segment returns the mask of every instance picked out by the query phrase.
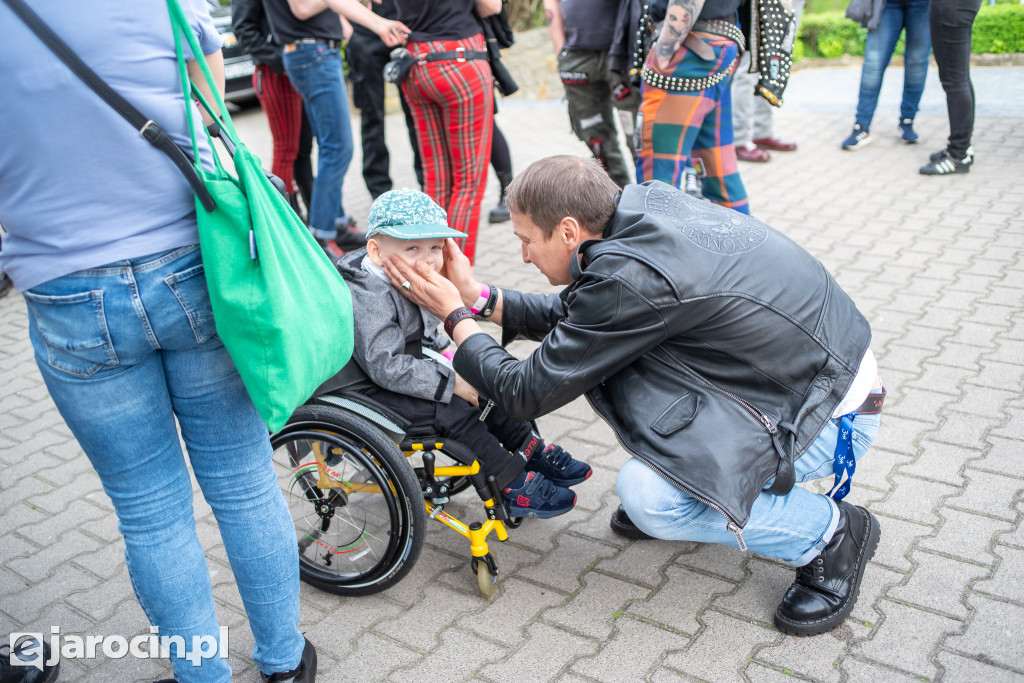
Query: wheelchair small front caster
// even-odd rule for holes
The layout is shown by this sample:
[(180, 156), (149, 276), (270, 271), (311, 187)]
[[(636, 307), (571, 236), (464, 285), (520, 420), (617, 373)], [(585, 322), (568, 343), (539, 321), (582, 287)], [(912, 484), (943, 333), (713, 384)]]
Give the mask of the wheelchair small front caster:
[(489, 553), (480, 558), (473, 557), (471, 561), (471, 569), (476, 574), (478, 582), (478, 587), (482, 594), (486, 596), (490, 596), (494, 594), (496, 590), (498, 578), (498, 571), (497, 564), (492, 555)]

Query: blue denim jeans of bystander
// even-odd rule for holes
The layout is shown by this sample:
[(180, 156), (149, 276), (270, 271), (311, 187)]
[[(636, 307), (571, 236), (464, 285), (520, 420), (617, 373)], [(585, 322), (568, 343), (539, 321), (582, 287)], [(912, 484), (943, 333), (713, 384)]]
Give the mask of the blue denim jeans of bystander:
[[(293, 526), (274, 474), (267, 431), (215, 329), (198, 245), (113, 263), (50, 280), (25, 292), (36, 360), (53, 400), (101, 479), (117, 513), (130, 579), (143, 610), (162, 636), (181, 636), (190, 652), (195, 637), (219, 635), (209, 569), (196, 532), (192, 486), (175, 425), (176, 417), (195, 477), (214, 513), (255, 640), (253, 657), (260, 670), (270, 673), (297, 667), (305, 642), (298, 628), (298, 559)], [(228, 681), (231, 674), (226, 658), (203, 659), (199, 667), (178, 656), (172, 658), (177, 681)]]
[(339, 51), (328, 47), (326, 43), (296, 45), (294, 50), (284, 53), (283, 58), (285, 69), (293, 85), (303, 99), (306, 113), (317, 141), (318, 167), (313, 187), (309, 218), (310, 231), (317, 239), (334, 239), (337, 233), (336, 219), (346, 216), (342, 206), (342, 188), (344, 179), (353, 155), (353, 140), (347, 94), (343, 73), (343, 64)]
[(855, 122), (867, 131), (870, 127), (877, 104), (884, 74), (902, 32), (906, 29), (904, 60), (904, 81), (900, 112), (900, 119), (914, 119), (918, 111), (926, 80), (931, 44), (929, 21), (929, 0), (886, 0), (879, 26), (867, 34)]
[[(692, 497), (634, 457), (620, 469), (616, 484), (621, 503), (632, 522), (643, 531), (659, 539), (714, 543), (738, 547), (736, 536), (727, 529), (727, 520), (717, 511)], [(838, 507), (829, 497), (795, 486), (788, 495), (778, 496), (764, 492), (756, 498), (742, 536), (750, 551), (781, 560), (795, 567), (804, 565), (816, 556), (831, 539), (838, 523)], [(796, 482), (805, 482), (831, 475), (838, 434), (838, 419), (833, 419), (795, 464)], [(855, 417), (853, 435), (854, 457), (858, 464), (874, 440), (879, 427), (879, 414), (862, 414)]]

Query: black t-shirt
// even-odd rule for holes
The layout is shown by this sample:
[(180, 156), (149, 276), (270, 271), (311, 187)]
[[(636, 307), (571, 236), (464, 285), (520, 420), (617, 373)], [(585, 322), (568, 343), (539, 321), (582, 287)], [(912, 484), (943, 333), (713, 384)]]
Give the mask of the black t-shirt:
[(574, 49), (592, 51), (608, 51), (611, 47), (620, 0), (561, 0), (561, 8), (565, 41), (563, 48), (567, 50)]
[(708, 20), (723, 17), (729, 17), (733, 18), (742, 3), (742, 0), (706, 0), (698, 19)]
[(297, 19), (292, 13), (286, 0), (264, 0), (264, 6), (274, 40), (282, 46), (303, 38), (313, 38), (323, 40), (341, 40), (343, 36), (341, 23), (339, 15), (330, 9), (324, 11), (304, 21)]
[[(383, 0), (379, 3), (375, 2), (370, 2), (370, 8), (374, 13), (387, 19), (394, 20), (398, 18), (398, 11), (394, 0)], [(362, 34), (360, 35), (378, 37), (376, 33), (365, 27), (352, 21), (353, 31)]]
[(481, 33), (482, 29), (473, 11), (476, 4), (475, 0), (396, 0), (398, 11), (398, 19), (411, 30), (410, 40), (420, 42), (436, 40), (458, 40)]

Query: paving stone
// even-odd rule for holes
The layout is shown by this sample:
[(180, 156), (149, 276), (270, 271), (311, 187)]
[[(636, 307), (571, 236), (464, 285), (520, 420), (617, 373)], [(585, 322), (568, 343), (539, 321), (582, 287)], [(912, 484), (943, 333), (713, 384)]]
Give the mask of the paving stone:
[(941, 651), (936, 654), (936, 661), (945, 669), (943, 679), (949, 681), (985, 681), (989, 683), (1021, 683), (1024, 679), (1024, 673), (997, 667), (983, 661), (958, 655), (950, 652)]
[(9, 562), (20, 558), (24, 558), (39, 552), (40, 548), (39, 546), (14, 533), (9, 533), (4, 536), (4, 541), (0, 546), (0, 566), (7, 567)]
[[(367, 633), (358, 639), (355, 652), (335, 665), (318, 669), (317, 680), (326, 683), (361, 683), (384, 680), (388, 677), (392, 668), (406, 666), (422, 659), (421, 655), (388, 638), (372, 633)], [(386, 667), (381, 663), (387, 663)]]
[(593, 469), (591, 477), (583, 483), (572, 488), (577, 494), (576, 508), (581, 511), (595, 511), (602, 507), (603, 499), (609, 494), (615, 492), (615, 480), (618, 472), (599, 467)]
[(701, 628), (700, 616), (716, 596), (724, 595), (736, 589), (735, 584), (686, 569), (672, 566), (664, 570), (668, 581), (646, 599), (635, 602), (626, 609), (629, 614), (654, 624), (663, 625), (675, 632), (691, 635), (696, 634)]
[(711, 681), (735, 679), (755, 650), (762, 646), (778, 643), (784, 636), (779, 632), (709, 610), (702, 617), (705, 627), (693, 640), (692, 644), (685, 652), (670, 654), (663, 660), (666, 666), (688, 675)]
[(968, 481), (961, 495), (948, 497), (944, 502), (945, 505), (965, 510), (973, 511), (1013, 522), (1018, 516), (1013, 508), (1013, 500), (1024, 488), (1024, 479), (1001, 476), (968, 468), (964, 472)]
[(985, 437), (988, 431), (1005, 420), (1000, 414), (989, 418), (952, 411), (946, 411), (941, 426), (929, 437), (937, 441), (957, 445), (965, 448), (980, 449), (985, 447)]
[(940, 421), (943, 410), (947, 405), (956, 405), (956, 399), (949, 394), (935, 392), (921, 388), (911, 387), (898, 394), (889, 390), (885, 403), (884, 421), (886, 424), (892, 415), (908, 418), (924, 419), (936, 424)]
[(97, 621), (109, 619), (113, 613), (127, 602), (136, 600), (127, 571), (126, 565), (116, 573), (113, 579), (105, 581), (88, 591), (80, 592), (65, 599), (66, 603)]
[(1024, 365), (990, 361), (986, 360), (982, 365), (982, 370), (972, 377), (971, 381), (983, 386), (1010, 391), (1018, 390), (1024, 383)]
[(643, 587), (594, 572), (588, 572), (584, 578), (585, 586), (562, 605), (546, 610), (541, 617), (544, 621), (595, 639), (603, 640), (607, 638), (613, 628), (614, 622), (633, 602), (647, 598), (651, 591)]
[(919, 609), (881, 599), (876, 606), (885, 616), (871, 640), (854, 646), (853, 652), (883, 664), (930, 679), (935, 679), (936, 669), (928, 657), (936, 643), (941, 641), (943, 635), (961, 630), (962, 622)]
[(1010, 522), (943, 507), (940, 512), (944, 520), (935, 537), (922, 539), (917, 546), (921, 548), (987, 565), (994, 564), (995, 559), (989, 549), (993, 540), (999, 536), (1000, 531), (1008, 528)]
[(75, 529), (63, 534), (56, 544), (46, 547), (30, 556), (8, 562), (7, 566), (20, 574), (30, 581), (34, 582), (46, 577), (60, 564), (68, 559), (96, 550), (100, 546), (99, 542)]
[[(22, 494), (21, 489), (28, 479), (35, 478), (36, 473), (48, 474), (61, 463), (60, 459), (45, 453), (38, 453), (35, 457), (11, 464), (0, 468), (0, 509), (8, 507), (15, 500), (23, 500), (28, 497)], [(42, 483), (47, 477), (36, 479)], [(0, 405), (0, 410), (4, 409)]]
[(630, 544), (615, 557), (598, 563), (597, 570), (652, 587), (661, 583), (665, 566), (681, 551), (680, 544), (668, 541), (647, 541)]
[[(938, 392), (959, 396), (963, 387), (968, 381), (977, 383), (978, 373), (968, 369), (932, 363), (924, 363), (920, 365), (921, 371), (918, 377), (908, 381), (908, 385)], [(1008, 388), (997, 384), (987, 384), (998, 388)]]
[(434, 632), (423, 628), (425, 624), (442, 624), (449, 623), (481, 606), (484, 600), (481, 596), (458, 593), (442, 586), (427, 586), (424, 590), (424, 600), (403, 612), (400, 616), (377, 624), (374, 630), (404, 643), (416, 650), (425, 651), (434, 649), (436, 637)]
[(911, 420), (895, 416), (888, 416), (884, 417), (884, 427), (880, 429), (875, 445), (889, 451), (904, 455), (913, 456), (917, 454), (917, 443), (925, 433), (930, 433), (934, 425), (918, 420)]
[(966, 449), (962, 447), (923, 439), (920, 443), (920, 455), (912, 462), (899, 464), (898, 474), (910, 475), (922, 479), (926, 479), (944, 482), (957, 487), (962, 486), (965, 482), (961, 470), (966, 462), (981, 455), (982, 451)]
[(74, 527), (84, 522), (96, 519), (105, 515), (105, 511), (88, 502), (79, 499), (72, 501), (61, 513), (51, 516), (47, 516), (41, 510), (36, 517), (37, 521), (15, 527), (24, 536), (41, 545), (51, 545), (56, 543), (58, 537), (69, 529)]
[(994, 551), (1002, 560), (994, 570), (990, 579), (976, 582), (972, 587), (974, 591), (1013, 601), (1024, 607), (1024, 551), (1006, 546), (995, 546)]
[(11, 593), (6, 589), (4, 580), (9, 573), (5, 571), (0, 572), (0, 594), (8, 593), (4, 596), (3, 611), (22, 623), (29, 623), (46, 607), (59, 600), (67, 600), (69, 595), (95, 587), (97, 582), (95, 578), (69, 565), (61, 565), (46, 579), (16, 593)]
[(518, 572), (519, 576), (568, 592), (574, 592), (580, 585), (579, 578), (582, 573), (593, 564), (601, 559), (611, 557), (616, 550), (587, 539), (562, 534), (558, 539), (558, 546), (552, 550), (536, 565), (524, 568)]
[(516, 544), (537, 553), (546, 553), (552, 549), (563, 531), (579, 523), (587, 520), (593, 513), (589, 511), (574, 509), (568, 513), (551, 519), (539, 519), (525, 518), (521, 527), (510, 532), (510, 536)]
[(982, 659), (988, 663), (998, 666), (1019, 669), (1024, 661), (1024, 606), (995, 600), (974, 594), (967, 597), (967, 602), (976, 612), (961, 636), (954, 634), (945, 639), (943, 646), (959, 654), (976, 659)]
[(911, 555), (917, 565), (906, 584), (893, 587), (887, 592), (887, 596), (896, 601), (924, 607), (958, 619), (965, 619), (968, 615), (968, 611), (963, 601), (964, 594), (968, 587), (975, 579), (987, 577), (992, 573), (990, 569), (965, 562), (961, 562), (923, 551), (916, 551)]
[(968, 466), (972, 469), (998, 474), (1012, 476), (1024, 479), (1024, 458), (1020, 458), (1021, 445), (1019, 441), (989, 435), (987, 440), (991, 447), (982, 457), (971, 460)]
[(561, 593), (515, 578), (502, 581), (499, 594), (486, 605), (483, 609), (460, 618), (456, 623), (460, 627), (499, 642), (514, 645), (526, 634), (522, 630), (537, 618), (546, 608), (556, 606), (569, 599)]
[[(489, 681), (551, 681), (577, 658), (591, 655), (598, 651), (598, 644), (594, 641), (577, 636), (538, 622), (527, 629), (527, 640), (505, 660), (484, 666), (480, 671), (480, 676)], [(558, 643), (558, 647), (552, 647), (551, 643)]]
[(445, 572), (454, 569), (462, 569), (469, 575), (468, 542), (461, 535), (449, 530), (446, 535), (454, 540), (459, 539), (467, 557), (460, 557), (437, 551), (432, 548), (425, 546), (412, 570), (399, 582), (383, 593), (390, 598), (406, 605), (411, 605), (419, 601), (422, 597), (424, 588), (435, 583), (437, 579)]
[(908, 674), (880, 664), (866, 661), (858, 658), (846, 657), (840, 662), (840, 668), (847, 676), (846, 680), (852, 683), (878, 683), (882, 680), (886, 683), (917, 683), (923, 680), (929, 680), (921, 677)]
[(622, 547), (637, 542), (618, 535), (610, 528), (610, 520), (612, 513), (619, 507), (619, 500), (617, 495), (609, 494), (604, 497), (601, 507), (589, 516), (567, 527), (569, 532), (590, 538), (609, 546)]
[[(703, 573), (709, 573), (733, 581), (741, 581), (748, 575), (746, 569), (747, 564), (754, 555), (731, 547), (717, 544), (694, 544), (683, 544), (683, 551), (675, 560), (676, 564), (692, 568)], [(693, 546), (688, 549), (686, 545)]]
[(646, 673), (665, 655), (684, 648), (691, 642), (688, 638), (661, 628), (626, 617), (615, 620), (615, 630), (611, 637), (606, 639), (597, 655), (579, 660), (572, 666), (572, 670), (593, 679), (610, 683), (645, 680)]
[[(863, 577), (858, 598), (844, 626), (848, 626), (859, 634), (860, 628), (872, 629), (880, 623), (884, 616), (877, 608), (880, 598), (891, 587), (904, 580), (905, 576), (899, 572), (895, 572), (872, 561), (868, 565)], [(836, 633), (843, 629), (837, 629)]]
[(872, 506), (872, 512), (930, 525), (937, 523), (939, 519), (935, 511), (942, 501), (959, 492), (958, 488), (942, 483), (896, 474), (891, 477), (895, 488), (886, 500)]
[(389, 680), (398, 682), (413, 681), (433, 681), (456, 680), (477, 669), (482, 665), (499, 659), (507, 654), (506, 649), (455, 628), (451, 628), (441, 634), (441, 645), (430, 652), (428, 657), (415, 666), (398, 670), (393, 673)]
[[(752, 670), (758, 663), (769, 664), (776, 669), (786, 672), (785, 676), (792, 680), (791, 675), (814, 681), (839, 681), (841, 674), (836, 664), (844, 654), (848, 646), (848, 641), (836, 630), (813, 638), (784, 637), (776, 644), (762, 648), (756, 655), (755, 663), (748, 666), (745, 673), (753, 679)], [(763, 680), (773, 680), (769, 677)]]

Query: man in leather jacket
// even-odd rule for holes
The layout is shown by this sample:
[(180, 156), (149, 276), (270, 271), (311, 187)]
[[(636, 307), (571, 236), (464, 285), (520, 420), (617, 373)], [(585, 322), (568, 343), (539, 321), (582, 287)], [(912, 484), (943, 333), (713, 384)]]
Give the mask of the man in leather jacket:
[[(514, 180), (506, 199), (525, 262), (534, 264), (552, 284), (567, 286), (558, 296), (501, 291), (494, 302), (477, 307), (502, 326), (502, 345), (481, 330), (467, 309), (483, 289), (452, 243), (442, 274), (389, 261), (388, 276), (411, 299), (439, 316), (460, 348), (453, 359), (456, 372), (515, 419), (532, 420), (584, 394), (633, 458), (619, 471), (617, 487), (622, 505), (613, 518), (613, 528), (638, 536), (721, 543), (780, 559), (797, 568), (797, 577), (776, 610), (775, 624), (787, 634), (813, 635), (837, 628), (853, 607), (865, 567), (880, 539), (877, 520), (867, 511), (841, 500), (850, 487), (846, 480), (830, 498), (793, 485), (838, 471), (837, 486), (877, 435), (883, 392), (870, 346), (870, 325), (820, 262), (782, 234), (748, 216), (695, 199), (661, 182), (627, 186), (622, 192), (593, 160), (564, 156), (539, 160)], [(509, 355), (501, 346), (517, 337), (542, 342), (524, 361)]]

